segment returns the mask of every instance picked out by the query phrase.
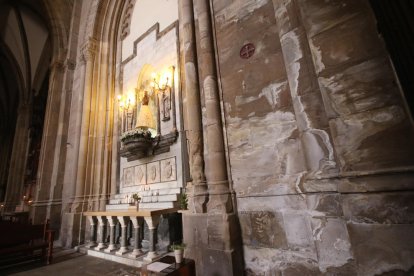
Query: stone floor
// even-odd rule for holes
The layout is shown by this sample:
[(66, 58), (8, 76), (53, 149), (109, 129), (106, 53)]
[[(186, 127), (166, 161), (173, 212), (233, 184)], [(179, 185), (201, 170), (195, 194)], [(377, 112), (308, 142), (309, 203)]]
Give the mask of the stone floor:
[(0, 275), (33, 276), (56, 276), (54, 275), (63, 276), (92, 276), (96, 275), (103, 276), (136, 276), (140, 275), (138, 268), (132, 267), (87, 255), (70, 250), (71, 251), (64, 251), (56, 252), (53, 263), (51, 265), (45, 266), (38, 262), (32, 262), (19, 265), (5, 269), (0, 269)]

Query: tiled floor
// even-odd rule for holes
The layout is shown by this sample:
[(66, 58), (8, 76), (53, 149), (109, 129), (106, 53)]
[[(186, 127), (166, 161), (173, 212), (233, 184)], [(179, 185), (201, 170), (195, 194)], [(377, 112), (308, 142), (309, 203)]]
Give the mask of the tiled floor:
[(102, 259), (89, 256), (72, 251), (68, 252), (60, 252), (54, 259), (53, 264), (47, 266), (43, 266), (38, 262), (34, 263), (22, 264), (11, 268), (0, 270), (0, 275), (33, 276), (95, 276), (136, 276), (140, 275), (138, 268), (128, 266)]

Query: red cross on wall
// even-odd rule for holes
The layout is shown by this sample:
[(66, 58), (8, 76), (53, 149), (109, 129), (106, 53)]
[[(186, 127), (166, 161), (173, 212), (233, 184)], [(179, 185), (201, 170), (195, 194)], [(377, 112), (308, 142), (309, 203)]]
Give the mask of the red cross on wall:
[(255, 50), (255, 48), (253, 44), (252, 43), (248, 43), (243, 46), (240, 51), (240, 57), (244, 59), (248, 59), (249, 58), (254, 54)]

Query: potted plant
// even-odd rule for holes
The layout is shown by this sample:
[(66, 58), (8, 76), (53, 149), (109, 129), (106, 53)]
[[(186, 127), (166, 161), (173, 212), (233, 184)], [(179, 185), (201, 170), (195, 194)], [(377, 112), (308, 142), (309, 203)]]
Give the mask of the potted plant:
[(134, 193), (132, 196), (132, 197), (134, 200), (137, 212), (139, 209), (139, 204), (141, 200), (141, 198), (139, 194), (138, 193)]
[(178, 244), (174, 244), (170, 247), (173, 252), (174, 250), (175, 262), (177, 263), (181, 263), (183, 259), (184, 248), (186, 247), (186, 244), (182, 243)]
[(187, 210), (188, 208), (188, 199), (186, 193), (185, 194), (184, 192), (180, 194), (179, 201), (180, 209), (183, 210)]

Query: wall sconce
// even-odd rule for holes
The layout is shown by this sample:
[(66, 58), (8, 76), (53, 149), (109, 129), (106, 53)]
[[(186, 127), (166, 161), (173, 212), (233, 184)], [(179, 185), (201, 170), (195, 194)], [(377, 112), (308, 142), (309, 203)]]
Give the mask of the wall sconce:
[(30, 195), (28, 196), (24, 195), (23, 198), (23, 202), (28, 205), (30, 205), (28, 206), (32, 205), (33, 201)]
[(131, 92), (130, 92), (126, 94), (128, 95), (118, 95), (117, 99), (118, 99), (119, 108), (121, 109), (122, 123), (122, 131), (124, 132), (132, 129), (133, 125), (134, 118), (135, 98), (135, 94)]
[[(172, 70), (166, 70), (160, 77), (158, 74), (154, 73), (151, 74), (152, 81), (151, 86), (157, 95), (158, 103), (158, 107), (162, 116), (162, 121), (166, 121), (170, 120), (171, 116), (170, 112), (171, 110), (171, 86), (170, 81), (172, 79), (174, 72), (174, 67), (172, 67)], [(161, 101), (160, 99), (161, 96)]]

